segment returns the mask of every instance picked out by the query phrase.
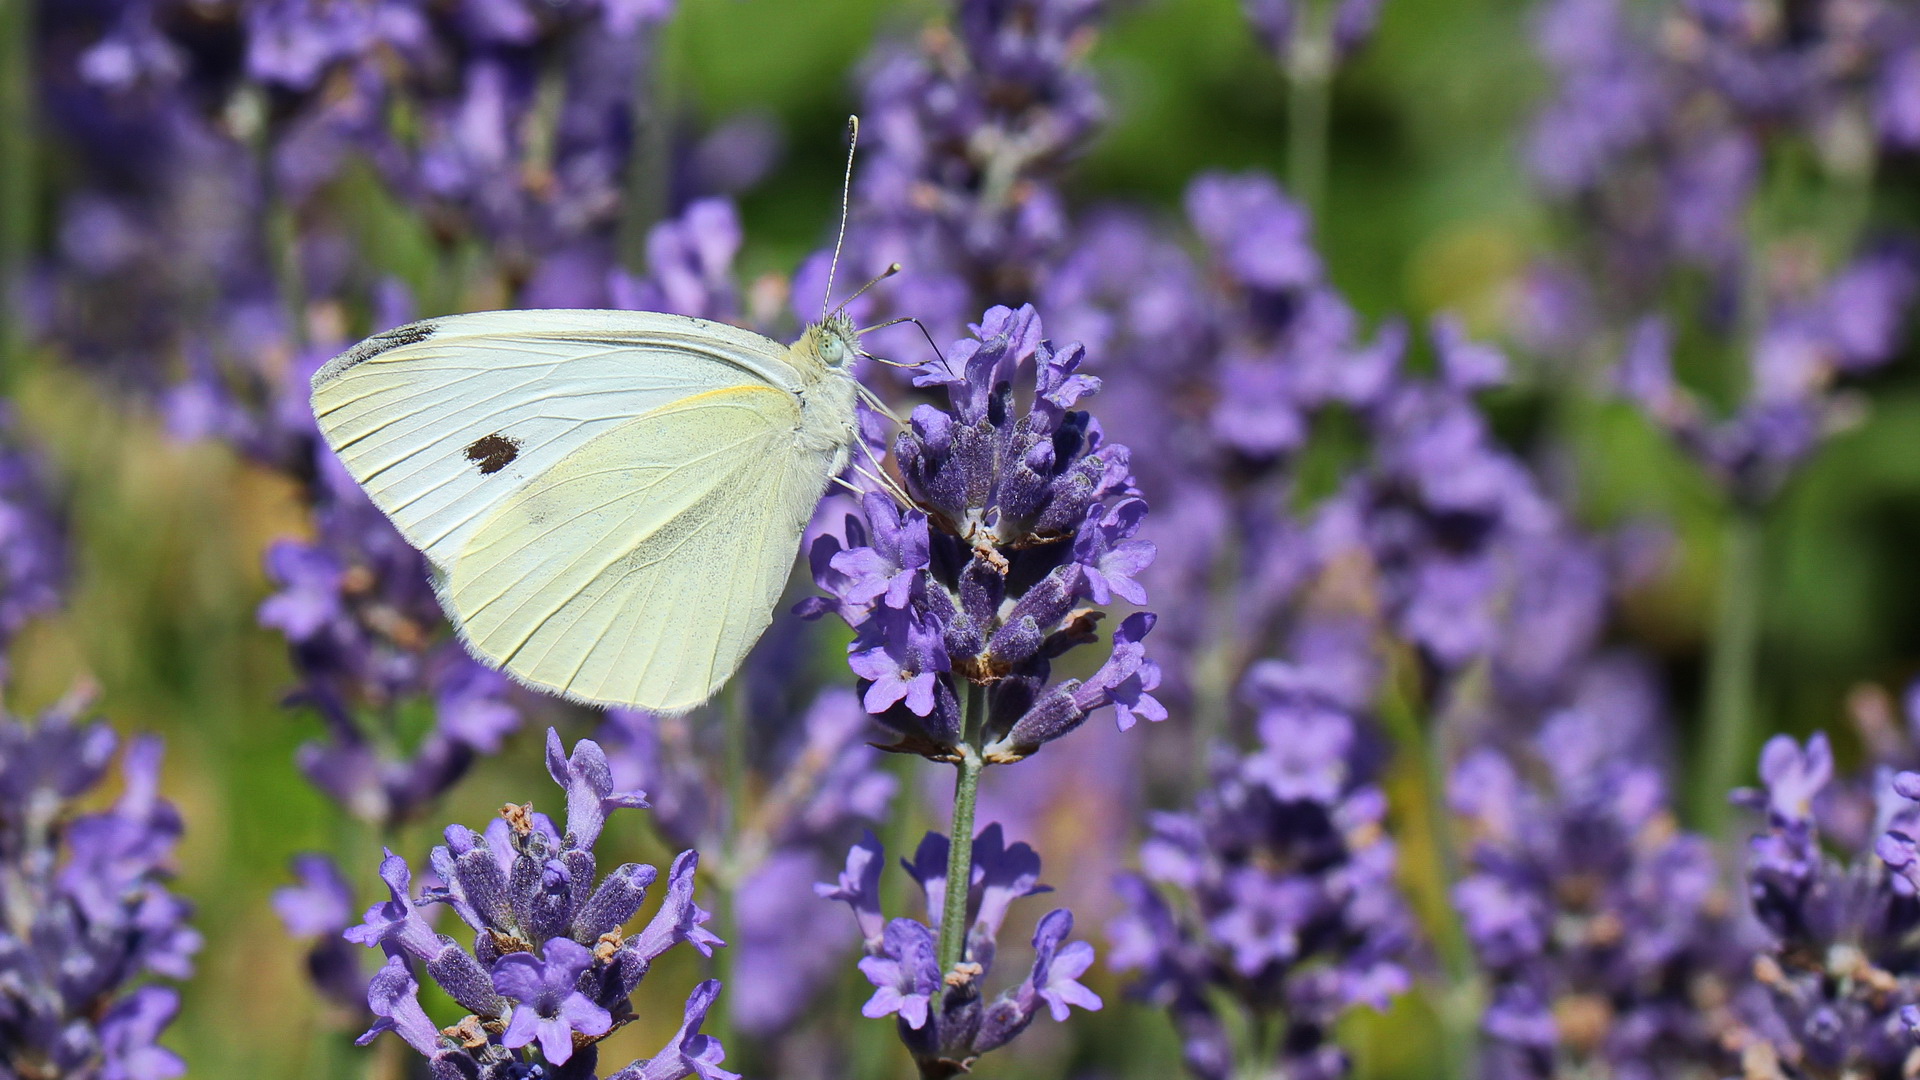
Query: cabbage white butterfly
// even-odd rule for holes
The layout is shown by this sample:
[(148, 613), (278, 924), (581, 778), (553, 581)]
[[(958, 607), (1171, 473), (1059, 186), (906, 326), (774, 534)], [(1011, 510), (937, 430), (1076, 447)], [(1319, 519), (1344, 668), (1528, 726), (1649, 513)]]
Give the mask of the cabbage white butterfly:
[(312, 378), (312, 408), (329, 445), (376, 504), (431, 562), (441, 603), (473, 655), (530, 685), (588, 703), (674, 712), (700, 706), (731, 676), (773, 617), (803, 531), (827, 485), (847, 466), (856, 437), (856, 397), (863, 392), (849, 371), (861, 333), (841, 311), (826, 312), (790, 346), (729, 325), (673, 314), (600, 310), (529, 310), (476, 313), (427, 320), (374, 335), (321, 367)]

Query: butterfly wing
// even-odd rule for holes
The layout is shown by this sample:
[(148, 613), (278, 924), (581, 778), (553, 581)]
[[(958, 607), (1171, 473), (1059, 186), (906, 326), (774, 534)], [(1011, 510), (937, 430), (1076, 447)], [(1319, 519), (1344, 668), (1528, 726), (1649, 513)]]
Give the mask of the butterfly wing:
[(672, 402), (597, 436), (510, 497), (474, 531), (441, 584), (442, 598), (475, 654), (528, 683), (592, 703), (676, 712), (702, 704), (732, 674), (767, 625), (787, 580), (803, 530), (826, 483), (831, 454), (805, 448), (796, 438), (802, 409), (794, 393), (766, 386), (737, 386), (708, 391)]
[(449, 568), (476, 528), (531, 481), (607, 431), (669, 402), (725, 387), (754, 386), (792, 390), (794, 377), (783, 346), (736, 327), (682, 316), (642, 312), (551, 310), (477, 313), (416, 323), (374, 336), (321, 368), (313, 378), (312, 404), (323, 434), (351, 473), (409, 541), (443, 569)]

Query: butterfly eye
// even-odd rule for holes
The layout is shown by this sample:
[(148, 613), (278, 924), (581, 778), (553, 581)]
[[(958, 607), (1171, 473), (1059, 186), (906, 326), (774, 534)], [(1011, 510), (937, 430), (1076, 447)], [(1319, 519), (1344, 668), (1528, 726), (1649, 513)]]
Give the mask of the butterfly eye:
[(820, 358), (830, 367), (838, 369), (847, 367), (860, 352), (858, 345), (858, 332), (850, 321), (841, 316), (832, 317), (821, 327), (820, 342)]

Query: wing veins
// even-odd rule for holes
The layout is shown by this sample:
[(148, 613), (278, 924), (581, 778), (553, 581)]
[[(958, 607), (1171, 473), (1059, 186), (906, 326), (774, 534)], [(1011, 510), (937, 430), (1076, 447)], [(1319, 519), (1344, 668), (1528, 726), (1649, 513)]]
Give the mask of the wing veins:
[[(737, 470), (732, 470), (716, 478), (714, 483), (709, 485), (688, 501), (688, 505), (679, 512), (663, 519), (651, 530), (631, 539), (612, 557), (603, 561), (601, 566), (586, 579), (590, 582), (597, 580), (610, 568), (621, 560), (631, 555), (640, 545), (645, 543), (663, 527), (675, 520), (701, 502), (719, 487), (720, 480), (730, 478)], [(534, 570), (530, 570), (483, 602), (473, 607), (465, 618), (470, 624), (477, 616), (524, 582)], [(559, 605), (541, 616), (536, 624), (517, 643), (502, 663), (510, 661), (552, 616), (572, 600), (571, 595)], [(700, 457), (672, 467), (675, 471), (695, 462), (709, 459), (726, 450), (735, 449), (754, 440), (744, 439), (723, 448), (718, 448)], [(515, 550), (522, 550), (572, 523), (570, 519), (555, 524)], [(550, 574), (550, 579), (575, 568), (593, 552), (589, 549), (575, 556), (566, 566)], [(629, 492), (622, 493), (592, 509), (598, 510), (629, 497)], [(534, 598), (529, 596), (507, 614), (509, 618), (519, 613)], [(622, 471), (623, 467), (601, 470), (601, 473)], [(638, 514), (641, 508), (636, 506), (633, 514)], [(465, 562), (465, 552), (461, 560)]]

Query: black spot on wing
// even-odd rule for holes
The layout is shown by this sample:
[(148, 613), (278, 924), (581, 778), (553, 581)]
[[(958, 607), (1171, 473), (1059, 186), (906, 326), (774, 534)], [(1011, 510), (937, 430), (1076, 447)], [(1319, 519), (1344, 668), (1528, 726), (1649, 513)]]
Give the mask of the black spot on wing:
[(517, 458), (521, 443), (497, 433), (482, 437), (466, 447), (464, 453), (467, 459), (475, 464), (483, 475), (490, 475), (498, 472)]

